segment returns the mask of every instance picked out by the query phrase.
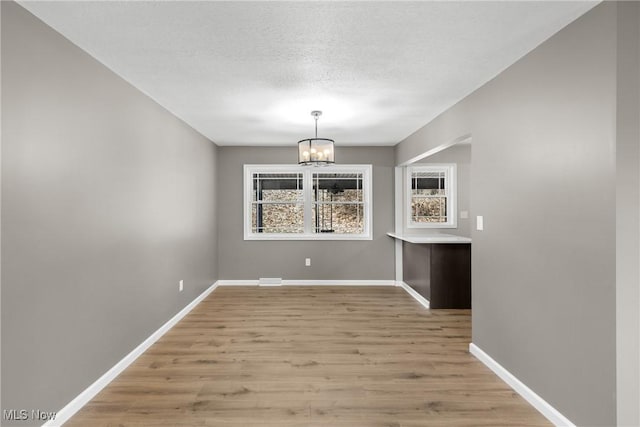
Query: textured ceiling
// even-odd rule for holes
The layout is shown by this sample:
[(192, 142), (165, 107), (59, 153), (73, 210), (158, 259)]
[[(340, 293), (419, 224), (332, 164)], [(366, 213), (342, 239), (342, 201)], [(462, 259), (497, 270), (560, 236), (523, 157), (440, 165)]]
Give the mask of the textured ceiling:
[(313, 134), (312, 109), (325, 111), (319, 123), (319, 136), (334, 138), (339, 145), (394, 145), (512, 64), (555, 32), (594, 6), (596, 2), (457, 2), (195, 2), (177, 1), (155, 2), (24, 2), (20, 4), (218, 145), (288, 145)]

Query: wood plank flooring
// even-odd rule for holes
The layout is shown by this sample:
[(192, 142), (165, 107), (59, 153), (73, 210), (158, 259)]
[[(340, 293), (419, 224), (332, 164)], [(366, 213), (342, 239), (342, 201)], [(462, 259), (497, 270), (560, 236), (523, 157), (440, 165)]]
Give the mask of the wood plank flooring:
[(398, 287), (317, 287), (219, 287), (206, 299), (70, 420), (65, 426), (393, 426), (535, 426), (551, 424), (467, 351), (471, 337), (470, 310), (426, 310)]

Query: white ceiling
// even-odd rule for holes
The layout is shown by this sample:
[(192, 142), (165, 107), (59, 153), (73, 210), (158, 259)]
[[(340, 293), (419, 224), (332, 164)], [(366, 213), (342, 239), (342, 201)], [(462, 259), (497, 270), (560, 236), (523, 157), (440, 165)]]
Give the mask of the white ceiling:
[(193, 2), (179, 1), (151, 2), (61, 2), (24, 2), (20, 4), (218, 145), (288, 145), (313, 135), (312, 109), (325, 111), (319, 123), (319, 136), (334, 138), (338, 145), (394, 145), (480, 86), (593, 6), (598, 2), (486, 2), (482, 1), (402, 2)]

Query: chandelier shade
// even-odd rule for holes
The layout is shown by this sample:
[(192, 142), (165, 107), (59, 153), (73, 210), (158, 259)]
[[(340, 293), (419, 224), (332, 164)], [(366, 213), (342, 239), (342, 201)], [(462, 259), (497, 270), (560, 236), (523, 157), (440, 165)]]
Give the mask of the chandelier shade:
[(331, 139), (317, 137), (317, 123), (319, 116), (323, 113), (320, 111), (312, 111), (311, 114), (314, 118), (316, 123), (315, 132), (315, 138), (311, 138), (300, 140), (298, 143), (298, 163), (301, 165), (327, 165), (335, 163), (334, 150), (334, 141)]
[(305, 139), (298, 142), (298, 163), (307, 165), (316, 164), (331, 164), (335, 162), (334, 157), (334, 141), (330, 139), (320, 138), (312, 138), (308, 139)]

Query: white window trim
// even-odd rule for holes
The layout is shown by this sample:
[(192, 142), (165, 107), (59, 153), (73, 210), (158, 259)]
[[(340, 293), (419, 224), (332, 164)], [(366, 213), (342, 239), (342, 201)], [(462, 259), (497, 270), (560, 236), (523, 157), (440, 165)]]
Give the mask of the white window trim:
[[(373, 202), (372, 197), (372, 165), (332, 165), (319, 167), (291, 165), (255, 164), (244, 164), (244, 193), (243, 197), (244, 235), (244, 240), (373, 240), (372, 221)], [(304, 205), (304, 233), (297, 234), (291, 233), (253, 233), (251, 226), (252, 178), (253, 173), (275, 173), (274, 172), (303, 173)], [(312, 207), (313, 203), (311, 190), (312, 186), (312, 176), (314, 172), (323, 173), (363, 173), (363, 181), (364, 232), (360, 234), (325, 234), (312, 232)]]
[[(457, 168), (456, 164), (437, 164), (429, 164), (415, 165), (406, 167), (405, 192), (406, 227), (415, 229), (420, 228), (457, 228)], [(448, 184), (446, 191), (446, 196), (449, 204), (448, 209), (448, 220), (444, 223), (419, 223), (413, 222), (412, 217), (411, 200), (412, 202), (411, 181), (413, 171), (445, 171)]]

